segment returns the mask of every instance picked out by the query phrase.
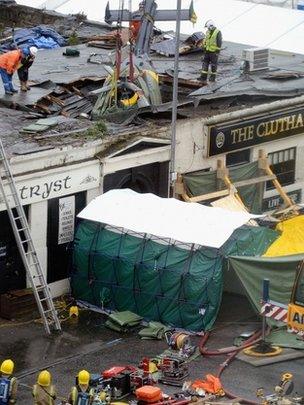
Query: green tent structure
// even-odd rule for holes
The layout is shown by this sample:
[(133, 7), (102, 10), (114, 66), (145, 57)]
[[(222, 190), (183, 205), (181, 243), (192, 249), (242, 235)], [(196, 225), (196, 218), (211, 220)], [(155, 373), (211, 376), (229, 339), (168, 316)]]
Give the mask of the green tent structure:
[[(128, 310), (136, 313), (147, 320), (152, 320), (193, 331), (205, 331), (211, 328), (216, 318), (220, 306), (223, 286), (223, 267), (228, 256), (233, 255), (262, 255), (279, 234), (271, 229), (262, 227), (243, 225), (234, 230), (229, 238), (218, 248), (186, 242), (180, 242), (174, 239), (131, 230), (88, 219), (83, 215), (75, 236), (73, 248), (73, 270), (71, 278), (72, 291), (75, 298), (113, 310), (123, 311)], [(197, 205), (205, 209), (198, 204), (181, 203), (188, 209)]]
[(228, 260), (231, 267), (233, 268), (241, 282), (251, 302), (258, 313), (260, 313), (261, 308), (262, 286), (263, 279), (268, 279), (270, 283), (270, 300), (286, 305), (290, 302), (291, 295), (296, 275), (297, 267), (304, 258), (304, 254), (302, 255), (294, 255), (274, 257), (252, 257), (230, 256)]
[[(257, 313), (261, 313), (262, 284), (264, 279), (268, 279), (270, 283), (270, 287), (269, 296), (271, 301), (286, 305), (290, 302), (292, 292), (297, 270), (299, 264), (304, 258), (304, 254), (293, 255), (273, 257), (250, 257), (232, 256), (228, 259), (230, 271), (235, 271), (242, 285), (245, 292)], [(268, 325), (273, 328), (267, 339), (270, 343), (283, 347), (298, 349), (304, 349), (304, 341), (297, 338), (297, 335), (287, 332), (287, 327), (286, 323), (279, 322), (271, 318), (266, 318)]]

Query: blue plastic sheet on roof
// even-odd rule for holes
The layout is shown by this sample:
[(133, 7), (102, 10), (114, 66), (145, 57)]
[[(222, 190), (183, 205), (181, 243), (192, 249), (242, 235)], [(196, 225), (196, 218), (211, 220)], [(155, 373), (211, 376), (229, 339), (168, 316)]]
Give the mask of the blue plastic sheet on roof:
[(39, 49), (52, 49), (60, 47), (66, 45), (66, 40), (59, 34), (53, 29), (47, 26), (39, 26), (31, 28), (21, 29), (16, 32), (14, 36), (14, 43), (10, 42), (5, 44), (1, 47), (1, 50), (5, 51), (13, 49), (17, 47), (26, 47), (35, 46)]

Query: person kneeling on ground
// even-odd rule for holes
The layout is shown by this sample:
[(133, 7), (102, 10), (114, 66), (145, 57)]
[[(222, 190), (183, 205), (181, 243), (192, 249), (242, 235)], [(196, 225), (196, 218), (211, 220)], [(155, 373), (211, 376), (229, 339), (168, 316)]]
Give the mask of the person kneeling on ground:
[(38, 49), (35, 47), (28, 47), (30, 48), (26, 48), (22, 49), (23, 56), (21, 60), (21, 65), (19, 65), (18, 70), (18, 76), (20, 81), (21, 91), (27, 91), (31, 89), (28, 85), (29, 69), (32, 65), (35, 59), (36, 53), (37, 55)]

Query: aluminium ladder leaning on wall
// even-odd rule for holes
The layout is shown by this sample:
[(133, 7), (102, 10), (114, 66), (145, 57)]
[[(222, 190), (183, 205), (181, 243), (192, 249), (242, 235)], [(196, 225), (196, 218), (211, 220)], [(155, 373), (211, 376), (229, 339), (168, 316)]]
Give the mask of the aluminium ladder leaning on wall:
[(61, 327), (59, 319), (40, 263), (31, 235), (27, 219), (22, 205), (20, 199), (8, 160), (6, 156), (3, 144), (0, 138), (0, 192), (2, 193), (9, 217), (13, 230), (21, 257), (37, 303), (38, 309), (42, 319), (46, 331), (49, 335), (51, 332), (51, 327), (56, 330), (60, 331)]

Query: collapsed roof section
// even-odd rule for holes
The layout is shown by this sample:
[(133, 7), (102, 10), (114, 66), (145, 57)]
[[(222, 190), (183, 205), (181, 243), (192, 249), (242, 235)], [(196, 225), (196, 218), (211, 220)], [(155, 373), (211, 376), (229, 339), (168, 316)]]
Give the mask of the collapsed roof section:
[[(90, 118), (93, 110), (99, 119), (105, 105), (110, 105), (104, 96), (111, 93), (113, 82), (113, 65), (115, 61), (116, 32), (107, 27), (84, 20), (83, 24), (76, 24), (77, 29), (86, 30), (82, 39), (88, 43), (75, 46), (75, 57), (69, 56), (64, 48), (40, 51), (30, 71), (30, 83), (33, 89), (29, 92), (8, 97), (3, 94), (0, 87), (0, 103), (4, 106), (22, 110), (37, 118), (62, 115), (70, 119), (81, 117)], [(201, 38), (196, 32), (189, 37), (182, 36), (180, 51), (179, 78), (179, 97), (178, 118), (189, 118), (194, 116), (208, 117), (227, 112), (243, 109), (269, 101), (304, 94), (304, 56), (271, 53), (268, 62), (268, 69), (246, 73), (242, 69), (242, 53), (246, 46), (238, 44), (225, 43), (219, 59), (218, 82), (204, 86), (197, 80), (201, 69), (201, 54), (198, 44)], [(155, 53), (151, 54), (152, 69), (159, 75), (147, 74), (147, 66), (143, 63), (138, 70), (138, 82), (130, 92), (142, 92), (142, 106), (137, 100), (135, 106), (129, 106), (134, 97), (127, 98), (127, 103), (121, 103), (120, 114), (115, 111), (105, 118), (122, 127), (124, 133), (133, 132), (135, 125), (139, 127), (145, 122), (150, 121), (157, 125), (165, 125), (171, 120), (173, 69), (172, 41), (175, 36), (155, 35)], [(55, 14), (56, 17), (69, 28), (68, 22), (71, 17), (74, 25), (74, 17)], [(39, 15), (39, 23), (43, 22), (44, 11), (31, 9), (32, 14)], [(125, 64), (124, 69), (128, 70), (128, 63)], [(91, 29), (95, 30), (92, 36)]]

